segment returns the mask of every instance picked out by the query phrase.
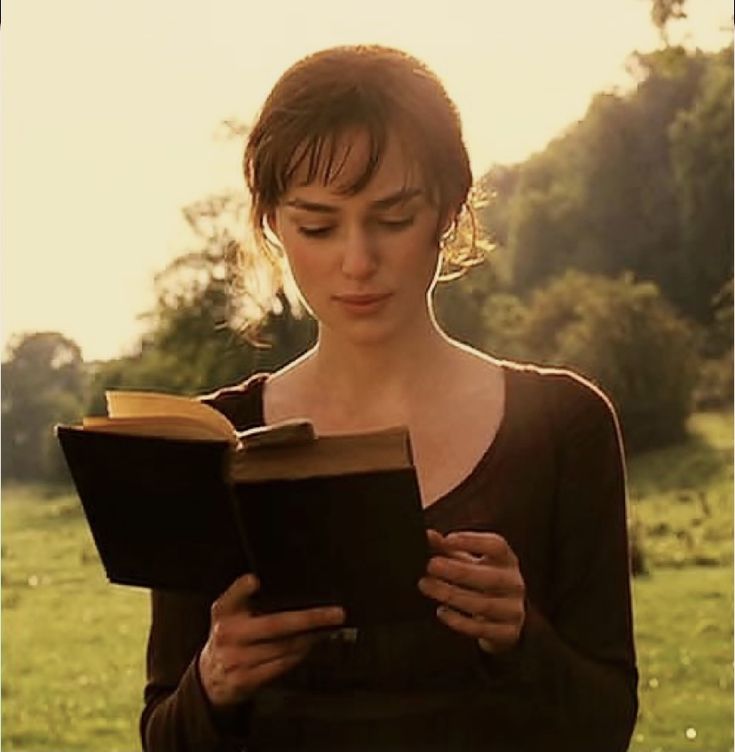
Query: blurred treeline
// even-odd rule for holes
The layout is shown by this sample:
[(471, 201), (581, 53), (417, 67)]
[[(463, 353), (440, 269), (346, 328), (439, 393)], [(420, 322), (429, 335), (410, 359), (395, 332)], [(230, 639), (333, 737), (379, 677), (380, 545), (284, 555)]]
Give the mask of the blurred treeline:
[[(693, 410), (725, 408), (732, 404), (733, 236), (733, 49), (707, 53), (667, 45), (654, 53), (633, 55), (630, 63), (635, 85), (628, 91), (596, 95), (584, 118), (523, 163), (495, 166), (477, 182), (486, 199), (477, 212), (480, 227), (495, 245), (486, 262), (458, 280), (440, 284), (435, 295), (438, 318), (450, 334), (497, 356), (571, 367), (600, 385), (612, 397), (621, 419), (628, 451), (635, 452), (681, 440), (687, 418)], [(110, 388), (154, 389), (193, 394), (240, 381), (257, 370), (273, 370), (310, 346), (317, 330), (293, 296), (281, 292), (273, 304), (244, 289), (237, 309), (250, 317), (265, 316), (258, 344), (241, 337), (232, 322), (226, 259), (228, 248), (247, 211), (243, 197), (224, 193), (204, 199), (182, 210), (192, 237), (191, 248), (156, 277), (157, 303), (145, 316), (148, 327), (135, 354), (105, 362), (83, 363), (78, 345), (57, 332), (42, 332), (16, 336), (2, 364), (2, 478), (52, 481), (66, 477), (50, 426), (88, 414), (104, 414), (104, 390)], [(257, 262), (252, 259), (252, 283), (258, 282)]]

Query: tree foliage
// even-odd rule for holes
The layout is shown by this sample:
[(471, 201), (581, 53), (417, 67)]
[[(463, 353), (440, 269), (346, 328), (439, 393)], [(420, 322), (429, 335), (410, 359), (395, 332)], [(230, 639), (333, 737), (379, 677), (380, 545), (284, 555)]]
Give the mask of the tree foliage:
[(2, 447), (3, 479), (58, 481), (66, 477), (62, 458), (52, 429), (55, 423), (77, 421), (81, 416), (86, 385), (86, 374), (79, 346), (70, 339), (57, 332), (38, 332), (18, 337), (10, 344), (6, 358), (2, 363)]
[(686, 4), (686, 0), (651, 0), (651, 9), (650, 14), (652, 22), (657, 29), (665, 45), (668, 46), (669, 42), (667, 29), (669, 24), (672, 20), (676, 20), (686, 18), (686, 14), (683, 9)]
[(678, 276), (676, 287), (680, 297), (675, 302), (701, 320), (715, 317), (716, 298), (732, 277), (733, 225), (731, 220), (733, 207), (733, 75), (732, 48), (715, 57), (705, 69), (700, 89), (690, 107), (679, 112), (669, 128), (675, 194), (678, 204), (678, 225), (681, 253), (676, 269)]
[(618, 410), (628, 446), (634, 451), (670, 443), (683, 437), (697, 377), (697, 343), (694, 330), (678, 315), (653, 283), (636, 283), (629, 273), (615, 279), (569, 271), (532, 295), (524, 318), (518, 329), (521, 342), (533, 359), (550, 364), (568, 367), (590, 378), (610, 395)]
[[(526, 339), (542, 356), (575, 368), (588, 375), (609, 391), (619, 409), (622, 422), (631, 447), (635, 449), (661, 445), (683, 437), (697, 375), (696, 339), (693, 329), (670, 307), (653, 283), (635, 283), (629, 274), (616, 280), (586, 277), (570, 272), (535, 295), (526, 327)], [(564, 322), (554, 322), (554, 316), (559, 307), (563, 310)]]
[[(306, 349), (315, 338), (315, 325), (303, 312), (293, 298), (281, 292), (274, 301), (257, 297), (258, 284), (236, 290), (238, 299), (230, 284), (231, 250), (239, 222), (245, 209), (242, 199), (230, 192), (198, 201), (184, 208), (183, 213), (192, 234), (193, 249), (174, 259), (156, 278), (157, 304), (143, 317), (148, 325), (137, 354), (103, 364), (95, 374), (88, 402), (90, 411), (104, 413), (104, 390), (112, 388), (152, 389), (184, 394), (200, 393), (241, 381), (258, 370), (274, 370)], [(241, 328), (243, 319), (263, 319), (256, 338), (247, 336)]]
[(713, 298), (732, 276), (731, 254), (732, 158), (732, 49), (712, 55), (672, 47), (633, 57), (631, 69), (639, 81), (635, 89), (627, 94), (607, 93), (595, 96), (585, 117), (527, 161), (509, 168), (494, 167), (482, 180), (484, 189), (495, 198), (482, 214), (484, 224), (491, 224), (508, 258), (511, 291), (522, 296), (570, 267), (589, 273), (615, 276), (630, 270), (636, 278), (653, 281), (684, 314), (708, 325), (714, 320)]

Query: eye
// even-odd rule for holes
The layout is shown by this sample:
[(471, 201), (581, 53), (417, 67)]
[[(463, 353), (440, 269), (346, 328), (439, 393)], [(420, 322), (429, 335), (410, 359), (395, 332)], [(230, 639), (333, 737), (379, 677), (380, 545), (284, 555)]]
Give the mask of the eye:
[(315, 238), (328, 236), (335, 227), (332, 226), (308, 227), (298, 226), (298, 232), (307, 237), (315, 237)]
[(414, 217), (407, 217), (409, 218), (391, 220), (385, 219), (378, 220), (378, 224), (384, 228), (393, 231), (398, 231), (410, 227), (414, 222)]

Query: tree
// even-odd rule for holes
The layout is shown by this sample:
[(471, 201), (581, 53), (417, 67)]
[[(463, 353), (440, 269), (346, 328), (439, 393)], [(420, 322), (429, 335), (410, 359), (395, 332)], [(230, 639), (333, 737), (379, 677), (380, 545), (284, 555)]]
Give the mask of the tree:
[(225, 249), (233, 241), (234, 228), (245, 207), (242, 198), (232, 193), (224, 193), (203, 199), (185, 207), (182, 212), (190, 231), (194, 247), (172, 261), (155, 277), (156, 301), (153, 309), (141, 316), (148, 325), (137, 354), (102, 365), (96, 371), (88, 401), (91, 412), (104, 412), (104, 390), (112, 387), (160, 390), (188, 394), (205, 391), (239, 379), (250, 372), (253, 366), (252, 349), (230, 325)]
[(79, 346), (72, 340), (57, 332), (38, 332), (17, 337), (9, 346), (7, 356), (2, 365), (2, 454), (4, 479), (57, 481), (66, 478), (63, 462), (53, 431), (54, 423), (76, 421), (81, 417), (87, 378)]
[(650, 16), (653, 23), (659, 32), (664, 45), (668, 46), (669, 42), (667, 28), (669, 23), (674, 20), (686, 18), (686, 14), (683, 10), (687, 0), (652, 0)]
[(682, 312), (706, 325), (713, 319), (712, 297), (733, 276), (729, 257), (732, 246), (732, 75), (731, 50), (713, 55), (671, 47), (632, 58), (639, 85), (629, 94), (608, 93), (595, 96), (583, 120), (549, 144), (546, 149), (504, 175), (496, 166), (485, 179), (492, 186), (499, 186), (500, 200), (492, 213), (482, 215), (487, 222), (497, 222), (502, 237), (506, 239), (511, 271), (510, 292), (523, 296), (569, 268), (613, 277), (630, 270), (637, 279), (653, 281)]
[(680, 440), (685, 434), (687, 418), (691, 409), (698, 368), (696, 336), (690, 325), (675, 312), (653, 283), (636, 282), (629, 273), (615, 279), (569, 271), (532, 295), (518, 335), (533, 359), (549, 364), (568, 367), (586, 376), (599, 385), (610, 395), (618, 411), (628, 447), (633, 452)]
[(678, 277), (675, 288), (678, 298), (675, 302), (702, 322), (713, 322), (716, 297), (727, 281), (732, 279), (733, 222), (733, 72), (732, 47), (710, 60), (702, 79), (702, 84), (691, 106), (679, 112), (669, 128), (669, 136), (682, 251), (676, 270)]
[[(142, 317), (149, 323), (137, 354), (102, 365), (95, 374), (88, 402), (90, 412), (104, 414), (104, 390), (111, 388), (153, 389), (186, 394), (200, 393), (243, 380), (255, 371), (275, 369), (304, 350), (315, 339), (314, 323), (305, 315), (294, 298), (281, 291), (273, 300), (269, 284), (258, 285), (259, 277), (264, 272), (254, 250), (240, 246), (237, 258), (233, 253), (238, 226), (247, 208), (242, 196), (227, 192), (211, 196), (186, 206), (182, 211), (191, 233), (193, 248), (175, 259), (155, 277), (157, 297), (155, 307)], [(249, 264), (244, 284), (233, 286), (232, 266), (236, 263)], [(263, 322), (256, 337), (244, 332), (245, 325), (259, 320)]]

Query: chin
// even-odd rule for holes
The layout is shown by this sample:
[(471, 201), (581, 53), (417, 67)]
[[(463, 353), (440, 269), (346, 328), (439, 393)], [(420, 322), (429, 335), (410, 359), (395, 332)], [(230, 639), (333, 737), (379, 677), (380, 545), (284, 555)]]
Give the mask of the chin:
[(379, 346), (390, 342), (400, 337), (406, 327), (401, 326), (396, 320), (382, 319), (377, 317), (353, 320), (323, 321), (322, 325), (324, 329), (329, 331), (329, 334), (353, 345), (369, 347)]

